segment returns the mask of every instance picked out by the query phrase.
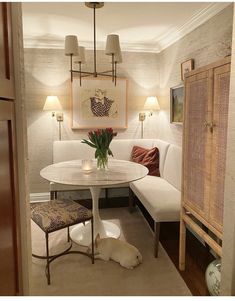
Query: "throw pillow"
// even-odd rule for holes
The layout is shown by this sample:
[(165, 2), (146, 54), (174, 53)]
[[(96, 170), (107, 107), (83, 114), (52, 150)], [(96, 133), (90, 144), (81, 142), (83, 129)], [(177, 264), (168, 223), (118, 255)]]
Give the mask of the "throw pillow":
[(149, 169), (149, 173), (148, 174), (152, 176), (160, 176), (159, 165), (159, 151), (157, 147), (155, 147), (151, 149), (146, 149), (142, 147), (136, 146), (134, 146), (132, 150), (132, 154), (131, 155), (132, 161), (143, 165)]

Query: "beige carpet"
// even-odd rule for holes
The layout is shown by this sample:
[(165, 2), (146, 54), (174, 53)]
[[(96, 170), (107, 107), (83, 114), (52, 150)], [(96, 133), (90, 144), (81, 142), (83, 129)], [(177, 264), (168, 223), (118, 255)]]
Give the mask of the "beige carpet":
[[(149, 228), (140, 212), (129, 214), (128, 208), (117, 208), (113, 209), (105, 209), (101, 210), (101, 215), (103, 219), (111, 220), (120, 226), (122, 230), (122, 239), (124, 239), (138, 248), (143, 256), (143, 264), (132, 270), (128, 270), (113, 261), (105, 262), (97, 259), (92, 266), (90, 259), (84, 255), (76, 254), (70, 254), (62, 257), (54, 261), (51, 265), (51, 286), (47, 285), (45, 274), (45, 261), (33, 258), (32, 271), (31, 295), (57, 295), (106, 296), (162, 296), (166, 295), (171, 296), (187, 296), (192, 295), (163, 248), (160, 245), (159, 256), (156, 260), (153, 256), (153, 238), (152, 233)], [(32, 231), (33, 251), (36, 253), (44, 252), (45, 248), (44, 233), (32, 221)], [(50, 243), (52, 247), (52, 251), (58, 251), (57, 245), (66, 241), (66, 231), (62, 230), (51, 234)], [(76, 245), (75, 249), (80, 249)]]

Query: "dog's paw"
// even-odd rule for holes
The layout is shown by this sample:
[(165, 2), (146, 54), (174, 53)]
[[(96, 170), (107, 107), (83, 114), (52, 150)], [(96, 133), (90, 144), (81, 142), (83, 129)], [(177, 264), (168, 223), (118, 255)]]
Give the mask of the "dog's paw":
[(130, 270), (135, 269), (133, 268), (135, 267), (124, 264), (120, 263), (121, 266), (125, 268)]
[(132, 270), (135, 268), (132, 266), (131, 267), (127, 267), (127, 269)]

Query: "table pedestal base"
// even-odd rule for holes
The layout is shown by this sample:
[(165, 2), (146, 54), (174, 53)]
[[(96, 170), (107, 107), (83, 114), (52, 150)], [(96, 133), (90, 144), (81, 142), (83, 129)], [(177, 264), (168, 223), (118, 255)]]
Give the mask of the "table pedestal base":
[[(73, 228), (70, 234), (71, 239), (76, 243), (83, 246), (90, 246), (91, 244), (91, 223), (89, 222), (84, 226), (83, 224), (79, 224), (79, 225)], [(101, 225), (98, 225), (101, 227), (96, 227), (94, 233), (94, 240), (97, 234), (100, 234), (101, 239), (102, 238), (107, 237), (119, 238), (120, 234), (120, 230), (118, 226), (111, 222), (107, 221), (101, 221)]]
[[(94, 239), (96, 238), (97, 234), (99, 234), (101, 238), (110, 237), (119, 238), (120, 234), (120, 230), (118, 226), (111, 222), (106, 221), (102, 221), (99, 214), (99, 207), (98, 205), (101, 188), (102, 187), (97, 186), (95, 187), (90, 187), (90, 190), (92, 198), (92, 209), (94, 224)], [(78, 244), (84, 246), (90, 246), (91, 244), (91, 224), (89, 221), (85, 226), (82, 224), (77, 225), (79, 226), (74, 227), (70, 234), (71, 239)]]

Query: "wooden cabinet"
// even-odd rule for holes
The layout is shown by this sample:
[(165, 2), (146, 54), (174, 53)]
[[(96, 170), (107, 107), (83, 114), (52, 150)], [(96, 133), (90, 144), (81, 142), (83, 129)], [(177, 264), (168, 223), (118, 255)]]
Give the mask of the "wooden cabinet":
[(223, 223), (223, 206), (224, 190), (225, 168), (226, 159), (227, 137), (228, 106), (229, 95), (230, 73), (230, 64), (223, 65), (214, 69), (214, 85), (213, 90), (214, 94), (213, 111), (213, 123), (214, 123), (212, 139), (211, 166), (211, 193), (210, 198), (209, 221), (212, 226), (222, 233)]
[(15, 103), (14, 94), (14, 82), (12, 60), (11, 38), (12, 40), (11, 24), (10, 3), (0, 3), (0, 296), (9, 295), (13, 296), (22, 294), (20, 259), (20, 232), (19, 219), (20, 215), (19, 211), (17, 181), (17, 170), (16, 165), (17, 159), (15, 145), (15, 118), (14, 109)]
[[(182, 181), (182, 205), (181, 220), (180, 243), (180, 267), (183, 271), (185, 267), (185, 228), (187, 224), (220, 256), (222, 251), (221, 245), (215, 237), (222, 239), (223, 219), (223, 208), (224, 186), (226, 154), (227, 129), (230, 74), (230, 56), (220, 61), (198, 69), (187, 74), (185, 82), (184, 125), (183, 128), (183, 158)], [(209, 235), (208, 232), (212, 232), (214, 236)]]

